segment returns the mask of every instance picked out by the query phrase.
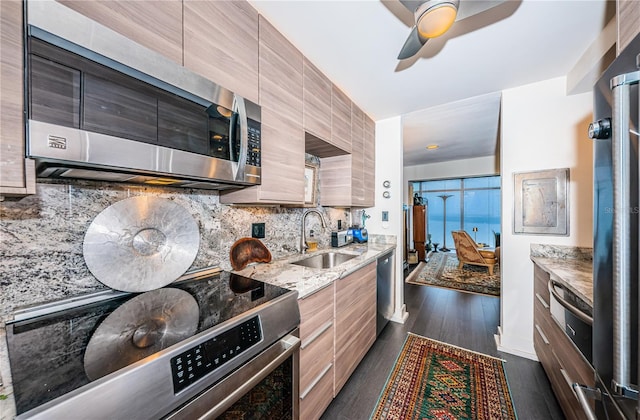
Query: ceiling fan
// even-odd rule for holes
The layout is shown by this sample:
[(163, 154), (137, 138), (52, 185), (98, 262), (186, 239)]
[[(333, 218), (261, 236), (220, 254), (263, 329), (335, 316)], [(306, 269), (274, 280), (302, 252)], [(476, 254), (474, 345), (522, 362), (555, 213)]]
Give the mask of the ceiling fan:
[(428, 40), (442, 35), (449, 30), (453, 23), (484, 12), (505, 2), (507, 0), (496, 0), (490, 1), (474, 0), (398, 0), (402, 5), (414, 15), (415, 24), (412, 29), (398, 56), (399, 60), (407, 59), (418, 53)]

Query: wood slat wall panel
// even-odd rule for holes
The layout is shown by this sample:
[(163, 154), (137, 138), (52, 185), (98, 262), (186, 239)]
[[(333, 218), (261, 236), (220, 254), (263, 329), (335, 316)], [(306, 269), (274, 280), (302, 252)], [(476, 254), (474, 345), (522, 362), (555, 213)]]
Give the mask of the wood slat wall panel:
[(143, 1), (119, 0), (94, 0), (90, 1), (82, 0), (56, 0), (68, 7), (117, 32), (138, 43), (163, 55), (178, 63), (183, 65), (183, 51), (182, 0)]

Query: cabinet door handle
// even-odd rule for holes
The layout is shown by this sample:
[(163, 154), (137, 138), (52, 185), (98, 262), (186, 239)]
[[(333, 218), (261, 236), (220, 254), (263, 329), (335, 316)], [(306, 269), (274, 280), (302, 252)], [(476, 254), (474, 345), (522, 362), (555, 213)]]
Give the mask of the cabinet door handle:
[(541, 337), (546, 345), (549, 345), (550, 343), (545, 335), (542, 331), (538, 324), (536, 324), (535, 327), (538, 333)]
[(539, 293), (536, 293), (536, 297), (541, 303), (544, 307), (545, 309), (549, 309), (549, 305)]
[(306, 340), (302, 343), (301, 348), (302, 350), (309, 346), (312, 343), (318, 338), (333, 325), (333, 321), (329, 321), (324, 324), (317, 330)]
[(333, 365), (333, 363), (329, 363), (323, 370), (312, 382), (300, 395), (300, 399), (303, 400), (312, 390), (322, 379), (327, 373), (331, 368)]

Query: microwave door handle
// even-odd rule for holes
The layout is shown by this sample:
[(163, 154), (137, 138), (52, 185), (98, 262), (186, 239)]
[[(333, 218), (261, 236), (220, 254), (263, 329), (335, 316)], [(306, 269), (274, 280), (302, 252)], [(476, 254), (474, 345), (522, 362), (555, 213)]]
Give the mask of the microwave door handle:
[[(248, 153), (248, 127), (246, 106), (244, 98), (236, 94), (235, 93), (234, 98), (233, 112), (237, 112), (240, 126), (240, 148), (237, 165), (234, 165), (234, 179), (237, 181), (245, 181), (246, 164)], [(235, 127), (233, 129), (235, 132)]]
[(615, 392), (621, 395), (628, 393), (632, 389), (631, 378), (631, 278), (630, 266), (631, 222), (630, 207), (631, 190), (630, 155), (631, 141), (629, 133), (630, 127), (629, 120), (630, 116), (631, 84), (637, 84), (640, 77), (640, 71), (617, 76), (611, 79), (610, 84), (613, 98), (612, 111), (612, 141), (613, 203), (614, 207), (613, 222), (613, 372), (612, 384)]
[(585, 313), (581, 310), (573, 305), (562, 297), (555, 289), (556, 288), (564, 289), (562, 285), (553, 280), (548, 280), (548, 289), (551, 294), (556, 301), (567, 310), (570, 312), (583, 322), (591, 326), (593, 325), (593, 318)]

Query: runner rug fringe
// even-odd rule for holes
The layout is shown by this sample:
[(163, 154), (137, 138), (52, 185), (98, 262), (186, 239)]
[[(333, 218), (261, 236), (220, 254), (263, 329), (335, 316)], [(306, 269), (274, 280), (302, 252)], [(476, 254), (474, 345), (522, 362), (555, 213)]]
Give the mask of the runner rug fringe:
[(478, 420), (517, 420), (504, 369), (503, 360), (409, 333), (370, 419), (375, 420), (469, 419)]
[(431, 253), (427, 263), (421, 262), (409, 275), (405, 281), (412, 284), (434, 286), (493, 296), (500, 296), (500, 269), (499, 265), (494, 265), (494, 275), (489, 276), (487, 267), (481, 266), (476, 266), (465, 264), (462, 269), (458, 268), (459, 263), (455, 253)]

